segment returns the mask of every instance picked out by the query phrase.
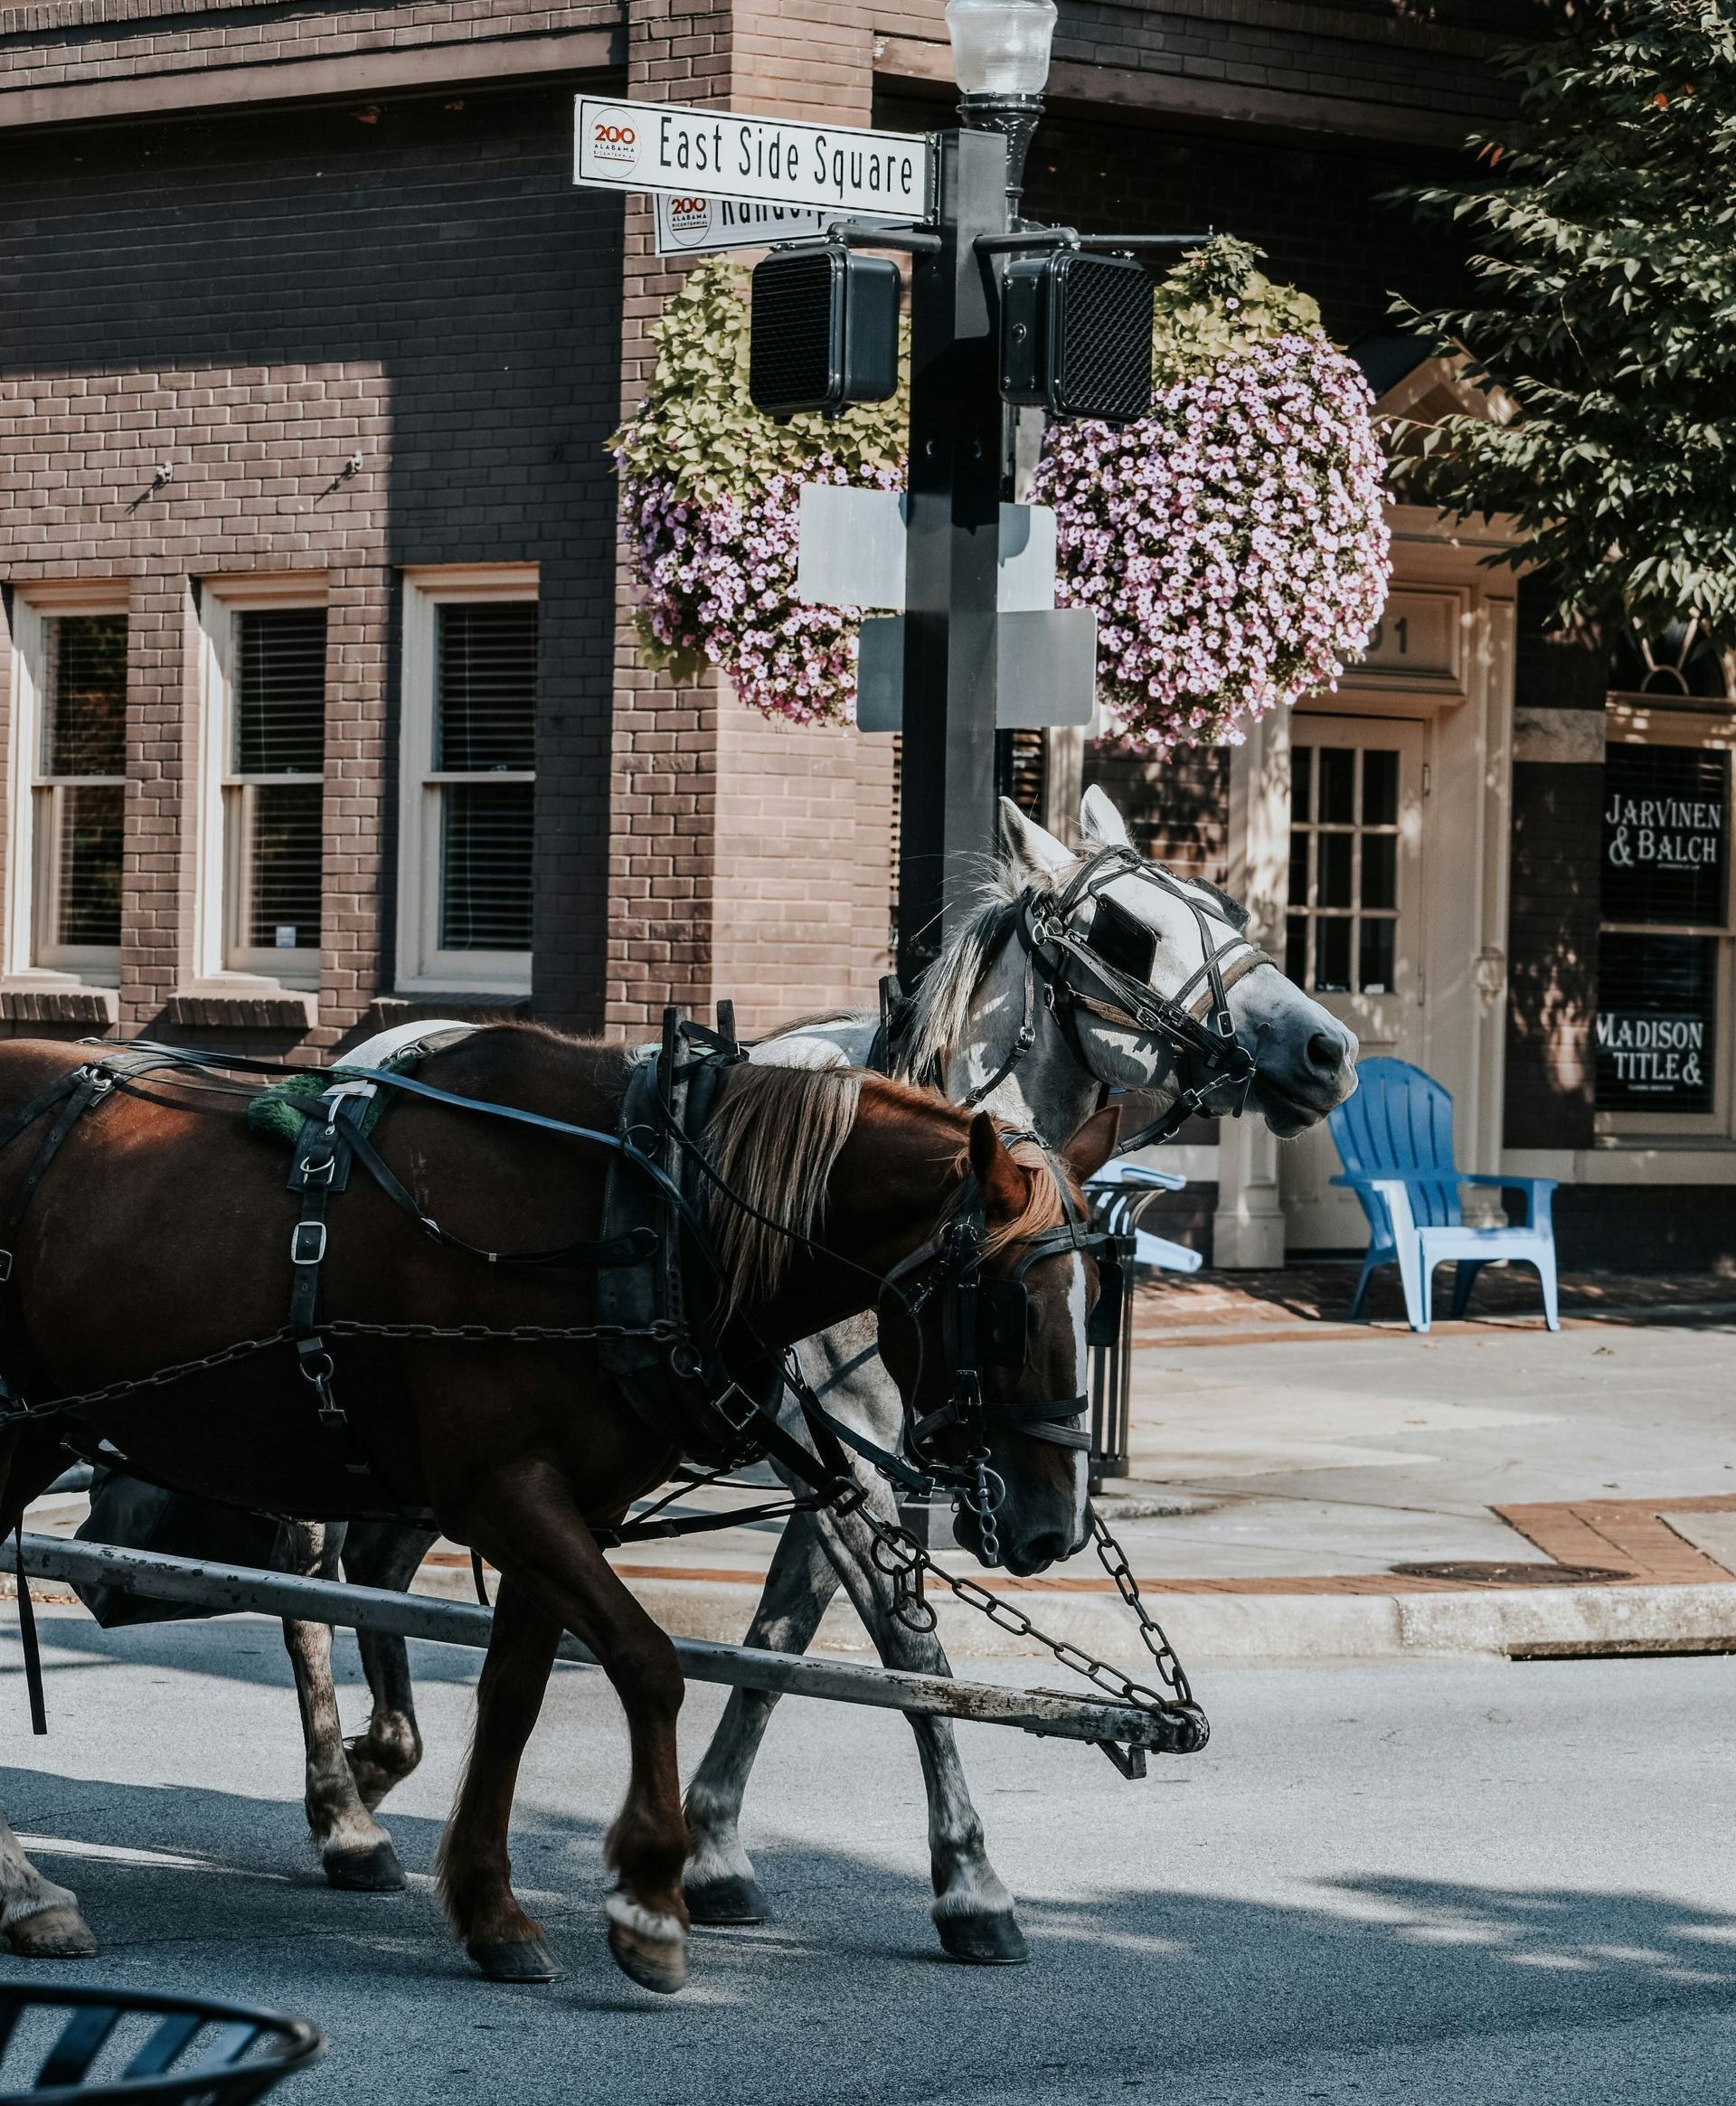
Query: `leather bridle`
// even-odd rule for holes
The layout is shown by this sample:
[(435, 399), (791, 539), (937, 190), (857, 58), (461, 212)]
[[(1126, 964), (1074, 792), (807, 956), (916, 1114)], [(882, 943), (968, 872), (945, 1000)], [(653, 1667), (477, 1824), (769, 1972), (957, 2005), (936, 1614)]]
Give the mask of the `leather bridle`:
[[(1018, 1252), (1011, 1270), (988, 1280), (983, 1274), (987, 1232), (986, 1195), (974, 1173), (967, 1178), (961, 1197), (934, 1237), (895, 1266), (884, 1281), (912, 1321), (934, 1296), (940, 1295), (942, 1341), (949, 1374), (946, 1402), (919, 1417), (907, 1406), (905, 1441), (911, 1461), (941, 1482), (958, 1477), (958, 1466), (942, 1461), (932, 1450), (937, 1436), (956, 1427), (967, 1442), (967, 1474), (981, 1480), (992, 1427), (998, 1425), (1054, 1446), (1086, 1450), (1091, 1439), (1083, 1421), (1090, 1401), (1084, 1393), (1028, 1402), (992, 1398), (986, 1393), (982, 1347), (986, 1300), (991, 1356), (998, 1365), (1023, 1365), (1031, 1327), (1025, 1274), (1038, 1261), (1071, 1252), (1109, 1262), (1109, 1233), (1093, 1228), (1054, 1157), (1032, 1132), (1004, 1132), (1003, 1146), (1029, 1142), (1040, 1148), (1062, 1204), (1064, 1221), (1002, 1246)], [(882, 1295), (882, 1324), (888, 1312)]]
[[(1035, 1041), (1038, 1001), (1051, 1008), (1087, 1073), (1096, 1074), (1079, 1034), (1078, 1015), (1160, 1040), (1173, 1053), (1179, 1088), (1166, 1112), (1118, 1142), (1118, 1154), (1170, 1139), (1196, 1110), (1226, 1110), (1239, 1118), (1256, 1072), (1255, 1058), (1240, 1043), (1228, 1004), (1228, 993), (1247, 973), (1278, 961), (1238, 931), (1219, 944), (1210, 917), (1188, 886), (1124, 843), (1104, 846), (1084, 862), (1059, 892), (1029, 887), (1022, 896), (1014, 930), (1025, 958), (1022, 1021), (1010, 1050), (994, 1073), (965, 1100), (968, 1107), (981, 1103), (1012, 1074)], [(1175, 993), (1165, 995), (1111, 961), (1095, 940), (1098, 919), (1115, 904), (1101, 896), (1123, 876), (1148, 883), (1182, 902), (1194, 917), (1201, 939), (1202, 962)], [(1074, 916), (1088, 902), (1094, 910), (1090, 932), (1081, 938), (1071, 926)], [(1233, 1090), (1234, 1102), (1212, 1100)]]

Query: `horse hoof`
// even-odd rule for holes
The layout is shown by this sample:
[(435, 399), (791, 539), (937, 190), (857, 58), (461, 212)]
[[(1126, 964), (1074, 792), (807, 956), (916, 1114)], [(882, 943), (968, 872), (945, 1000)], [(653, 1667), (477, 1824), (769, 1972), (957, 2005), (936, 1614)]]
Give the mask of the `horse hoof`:
[(543, 1939), (484, 1941), (469, 1946), (470, 1956), (486, 1978), (499, 1982), (524, 1984), (547, 1984), (561, 1979), (563, 1972)]
[(1013, 1913), (1002, 1911), (975, 1915), (938, 1916), (934, 1921), (943, 1947), (948, 1957), (967, 1964), (1018, 1966), (1030, 1960), (1029, 1948)]
[(383, 1838), (363, 1851), (329, 1852), (321, 1860), (326, 1882), (337, 1890), (378, 1893), (401, 1892), (406, 1884), (405, 1876), (390, 1840)]
[(678, 1919), (652, 1912), (618, 1894), (610, 1894), (607, 1902), (609, 1948), (618, 1968), (640, 1987), (660, 1995), (679, 1992), (686, 1981), (685, 1933)]
[(708, 1926), (750, 1925), (764, 1922), (769, 1911), (762, 1890), (751, 1876), (731, 1875), (684, 1885), (684, 1896), (693, 1922)]
[(61, 1904), (41, 1911), (5, 1925), (5, 1941), (14, 1953), (28, 1958), (74, 1959), (94, 1956), (99, 1950), (96, 1939), (75, 1905)]

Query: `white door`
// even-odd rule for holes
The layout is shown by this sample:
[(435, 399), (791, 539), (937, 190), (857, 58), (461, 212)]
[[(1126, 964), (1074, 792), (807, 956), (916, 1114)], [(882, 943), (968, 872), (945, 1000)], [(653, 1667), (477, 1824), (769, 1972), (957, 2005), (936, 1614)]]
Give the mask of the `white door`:
[[(1425, 725), (1403, 720), (1298, 715), (1293, 719), (1290, 856), (1285, 964), (1286, 974), (1357, 1033), (1362, 1056), (1387, 1055), (1421, 1062), (1424, 981), (1420, 949)], [(1281, 1190), (1290, 1250), (1360, 1249), (1366, 1242), (1365, 1220), (1354, 1195), (1329, 1182), (1342, 1166), (1325, 1124), (1280, 1147)]]

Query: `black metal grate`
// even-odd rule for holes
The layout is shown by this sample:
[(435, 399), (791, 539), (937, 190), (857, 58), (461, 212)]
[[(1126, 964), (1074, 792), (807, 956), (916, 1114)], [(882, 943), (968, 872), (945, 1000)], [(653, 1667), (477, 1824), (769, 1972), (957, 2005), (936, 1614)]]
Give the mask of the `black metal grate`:
[(1052, 319), (1052, 409), (1057, 415), (1127, 423), (1147, 413), (1151, 401), (1153, 294), (1150, 279), (1137, 260), (1069, 252), (1054, 259)]
[(835, 260), (828, 250), (811, 250), (768, 258), (756, 267), (752, 278), (750, 394), (756, 408), (778, 416), (821, 409), (829, 403), (835, 379), (833, 314)]
[(244, 2106), (263, 2097), (283, 2078), (322, 2056), (326, 2042), (316, 2028), (301, 2020), (229, 2004), (127, 1988), (0, 1983), (0, 2106), (52, 2092), (56, 2101), (151, 2101), (155, 2106)]

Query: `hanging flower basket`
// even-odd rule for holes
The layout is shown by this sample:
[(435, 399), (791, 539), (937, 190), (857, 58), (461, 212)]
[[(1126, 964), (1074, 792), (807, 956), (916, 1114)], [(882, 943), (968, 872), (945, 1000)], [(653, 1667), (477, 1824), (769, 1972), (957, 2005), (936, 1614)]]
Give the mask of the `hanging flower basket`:
[[(1335, 682), (1380, 619), (1390, 567), (1390, 538), (1382, 514), (1383, 458), (1369, 416), (1373, 398), (1357, 367), (1325, 337), (1312, 300), (1263, 279), (1247, 245), (1219, 239), (1180, 263), (1159, 290), (1155, 347), (1158, 390), (1149, 416), (1123, 430), (1092, 423), (1051, 428), (1032, 496), (1058, 512), (1058, 599), (1099, 615), (1099, 689), (1114, 737), (1142, 751), (1240, 739), (1245, 722)], [(657, 324), (658, 358), (648, 401), (613, 439), (642, 640), (648, 660), (689, 677), (708, 664), (726, 674), (743, 703), (797, 723), (846, 722), (854, 713), (858, 610), (809, 606), (795, 598), (798, 490), (807, 480), (902, 488), (908, 398), (778, 426), (749, 403), (746, 275), (730, 263), (696, 269)]]
[(1382, 610), (1390, 566), (1390, 534), (1382, 515), (1383, 458), (1369, 416), (1373, 398), (1358, 368), (1317, 330), (1287, 333), (1229, 354), (1161, 390), (1148, 416), (1120, 430), (1091, 422), (1051, 429), (1032, 494), (1058, 513), (1058, 600), (1099, 613), (1099, 694), (1114, 732), (1124, 742), (1161, 751), (1176, 745), (1239, 741), (1246, 722), (1337, 681), (1347, 661), (1362, 653)]
[(658, 356), (648, 399), (613, 439), (631, 574), (642, 596), (636, 621), (647, 661), (690, 679), (709, 665), (725, 674), (741, 701), (769, 715), (801, 724), (848, 722), (854, 715), (859, 609), (809, 605), (796, 597), (799, 489), (805, 482), (826, 482), (893, 489), (903, 487), (908, 394), (830, 420), (805, 415), (780, 425), (753, 409), (748, 395), (749, 313), (746, 275), (737, 264), (702, 265), (671, 299), (654, 331)]

